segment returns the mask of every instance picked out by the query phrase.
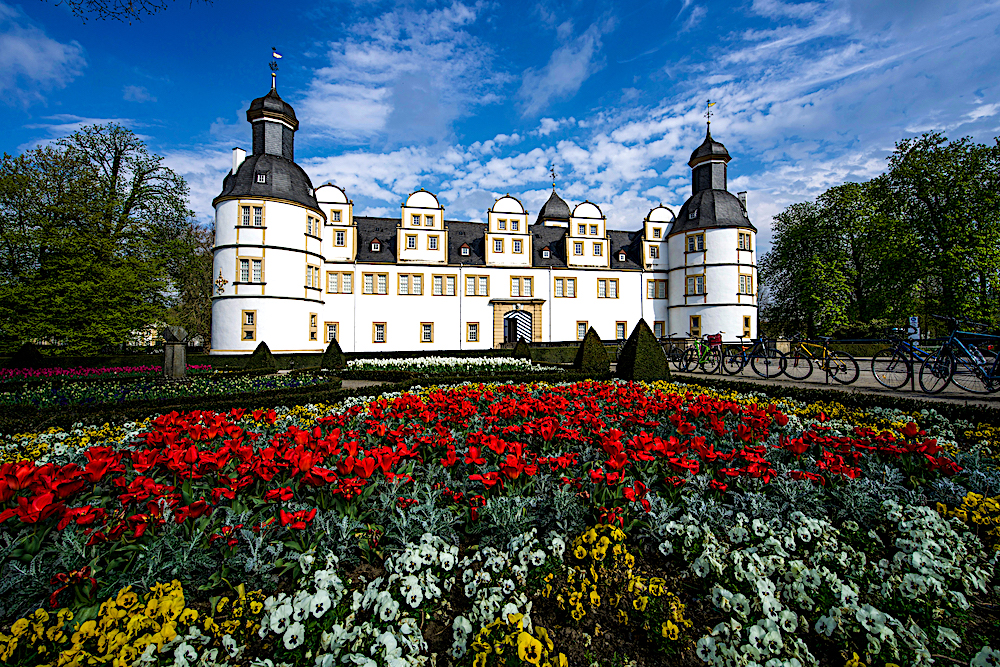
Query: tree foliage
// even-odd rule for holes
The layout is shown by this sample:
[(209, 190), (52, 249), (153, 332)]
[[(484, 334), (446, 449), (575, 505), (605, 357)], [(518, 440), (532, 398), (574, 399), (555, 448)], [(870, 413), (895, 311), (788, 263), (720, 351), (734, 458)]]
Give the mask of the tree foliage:
[(34, 149), (16, 157), (5, 154), (0, 162), (0, 333), (7, 338), (58, 343), (75, 354), (93, 354), (105, 346), (125, 343), (139, 330), (162, 323), (171, 297), (170, 264), (190, 251), (184, 240), (191, 213), (187, 208), (188, 187), (181, 177), (163, 165), (163, 158), (149, 153), (144, 143), (130, 130), (113, 124), (87, 127), (49, 146)]
[(768, 293), (762, 305), (762, 318), (775, 333), (787, 334), (867, 336), (904, 322), (908, 315), (933, 313), (998, 322), (998, 280), (1000, 276), (1000, 208), (997, 188), (1000, 183), (1000, 148), (976, 144), (967, 139), (950, 142), (939, 134), (928, 134), (899, 142), (889, 161), (888, 172), (865, 183), (848, 183), (829, 189), (812, 202), (794, 204), (775, 217), (772, 250), (761, 259), (760, 278)]

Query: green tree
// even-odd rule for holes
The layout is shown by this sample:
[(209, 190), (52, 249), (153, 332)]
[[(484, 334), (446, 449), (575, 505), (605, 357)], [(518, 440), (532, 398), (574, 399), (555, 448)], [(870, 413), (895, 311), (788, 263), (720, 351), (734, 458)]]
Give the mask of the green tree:
[(166, 316), (167, 323), (183, 326), (191, 338), (200, 337), (206, 349), (211, 345), (211, 316), (213, 287), (213, 272), (214, 225), (206, 226), (190, 223), (181, 236), (169, 245), (172, 252), (168, 260), (168, 272), (175, 291), (174, 302)]
[(182, 178), (163, 165), (163, 157), (150, 154), (141, 140), (124, 127), (112, 125), (86, 127), (51, 146), (35, 149), (15, 158), (5, 154), (0, 162), (0, 309), (0, 330), (6, 338), (58, 342), (74, 353), (93, 354), (105, 346), (127, 342), (133, 332), (162, 323), (171, 291), (168, 259), (182, 255), (183, 232), (192, 213), (186, 209), (188, 190)]
[(975, 143), (968, 137), (952, 142), (939, 133), (926, 133), (920, 137), (901, 140), (889, 160), (888, 185), (898, 215), (910, 228), (916, 240), (914, 260), (921, 268), (917, 286), (925, 314), (937, 313), (948, 316), (984, 320), (997, 324), (1000, 281), (1000, 140), (993, 146)]

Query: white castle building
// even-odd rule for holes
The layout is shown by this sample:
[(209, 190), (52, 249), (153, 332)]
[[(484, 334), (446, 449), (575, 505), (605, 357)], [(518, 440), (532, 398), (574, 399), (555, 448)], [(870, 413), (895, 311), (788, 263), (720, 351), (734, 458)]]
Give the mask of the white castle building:
[(724, 337), (757, 336), (756, 232), (747, 215), (744, 199), (727, 192), (727, 149), (708, 134), (691, 156), (692, 193), (677, 215), (662, 205), (650, 210), (638, 231), (611, 231), (599, 206), (586, 200), (572, 208), (554, 191), (533, 221), (518, 199), (506, 194), (495, 201), (484, 223), (448, 220), (437, 196), (421, 189), (407, 197), (397, 218), (358, 217), (345, 190), (329, 182), (314, 189), (307, 173), (294, 162), (294, 134), (299, 125), (293, 109), (273, 90), (252, 102), (246, 114), (252, 128), (252, 155), (234, 148), (232, 169), (213, 203), (216, 213), (211, 354), (248, 354), (263, 340), (274, 353), (322, 352), (333, 337), (345, 351), (488, 349), (519, 339), (538, 342), (582, 339), (590, 326), (605, 340), (626, 338), (641, 317), (661, 336), (726, 332)]

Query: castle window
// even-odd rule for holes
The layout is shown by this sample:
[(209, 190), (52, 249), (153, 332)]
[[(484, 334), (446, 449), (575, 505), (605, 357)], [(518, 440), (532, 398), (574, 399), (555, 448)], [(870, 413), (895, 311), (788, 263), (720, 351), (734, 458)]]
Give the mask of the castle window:
[(398, 294), (403, 295), (422, 295), (422, 280), (423, 274), (399, 274), (398, 279)]
[(371, 251), (374, 252), (380, 252), (380, 250), (381, 246), (379, 242), (375, 241), (374, 240), (371, 244)]
[(593, 256), (603, 256), (603, 243), (593, 243)]
[(335, 245), (342, 248), (345, 244), (345, 231), (337, 231), (335, 235)]
[(654, 325), (653, 330), (654, 336), (658, 339), (664, 337), (664, 329), (665, 329), (663, 321), (654, 321)]
[(258, 227), (263, 225), (263, 206), (253, 206), (253, 225)]
[(513, 248), (512, 249), (515, 254), (522, 254), (522, 240), (514, 240), (512, 243)]
[(479, 342), (479, 322), (468, 322), (467, 325), (467, 342)]
[(616, 340), (622, 340), (626, 339), (627, 322), (616, 322)]
[(432, 294), (436, 296), (446, 295), (447, 296), (454, 296), (456, 293), (456, 276), (452, 275), (432, 275)]
[(439, 236), (428, 236), (428, 250), (438, 250), (438, 244)]
[(550, 258), (550, 250), (547, 248), (542, 250), (542, 256), (545, 260), (546, 259)]
[(701, 295), (705, 294), (705, 275), (698, 275), (696, 276), (688, 276), (686, 280), (686, 295), (690, 296), (695, 295)]
[(598, 279), (598, 298), (610, 298), (614, 299), (618, 298), (618, 279)]
[(332, 210), (331, 213), (331, 221), (334, 222), (341, 222), (341, 211), (339, 210)]
[(494, 239), (494, 253), (503, 253), (504, 247), (503, 239)]
[(588, 328), (588, 322), (584, 321), (577, 321), (577, 340), (583, 340), (586, 336)]
[(596, 225), (590, 225), (590, 235), (594, 236), (598, 235), (598, 226)]
[(386, 343), (386, 323), (382, 322), (380, 323), (373, 323), (373, 343)]
[(751, 239), (750, 233), (740, 232), (738, 239), (738, 250), (752, 250)]
[(307, 227), (306, 234), (311, 236), (320, 237), (320, 219), (312, 216), (307, 216)]
[(694, 315), (689, 317), (689, 335), (693, 338), (701, 338), (701, 323), (700, 316)]
[(696, 234), (687, 235), (687, 252), (699, 252), (705, 250), (705, 242), (704, 233), (700, 233)]
[(576, 278), (555, 278), (554, 285), (554, 297), (569, 298), (575, 298), (576, 292)]
[(421, 323), (421, 333), (420, 342), (425, 343), (433, 343), (433, 323)]
[(239, 259), (240, 269), (240, 282), (249, 282), (250, 274), (250, 260), (246, 259)]
[(510, 220), (511, 231), (519, 231), (519, 221), (517, 220)]
[(460, 250), (460, 254), (463, 256), (469, 256), (470, 252), (470, 251), (469, 247), (465, 246), (463, 246)]
[(516, 276), (511, 278), (511, 288), (510, 292), (512, 297), (532, 297), (532, 277), (518, 277)]
[(374, 274), (366, 272), (363, 276), (363, 294), (374, 294), (385, 295), (387, 292), (387, 278), (388, 274), (384, 273)]
[(262, 282), (262, 260), (253, 259), (255, 260), (251, 260), (251, 277), (253, 282), (258, 283)]
[(352, 282), (353, 274), (349, 272), (345, 273), (333, 272), (327, 272), (327, 292), (334, 294), (339, 293), (348, 294), (352, 293)]
[(470, 275), (466, 277), (466, 296), (488, 296), (488, 276), (478, 276)]
[(659, 248), (652, 244), (649, 248), (649, 255), (650, 259), (659, 259)]
[(751, 338), (751, 316), (743, 316), (743, 338)]
[(661, 229), (659, 228), (654, 228), (653, 231), (653, 237), (657, 239), (661, 237)]
[(622, 262), (626, 261), (626, 253), (623, 251), (619, 253), (618, 258), (619, 261)]
[(266, 183), (266, 174), (262, 174), (258, 173), (257, 175), (256, 173), (256, 182), (262, 184)]
[(753, 280), (752, 275), (740, 274), (739, 277), (739, 294), (749, 295), (753, 295)]
[(412, 225), (415, 226), (420, 226), (421, 224), (421, 215), (417, 214), (413, 214), (411, 217)]
[(333, 322), (325, 322), (325, 338), (324, 342), (327, 344), (335, 340), (339, 340), (338, 330), (339, 328), (339, 323)]
[(320, 281), (320, 270), (318, 266), (310, 265), (306, 265), (305, 287), (309, 289), (314, 289), (321, 290)]
[(689, 212), (689, 219), (693, 219), (697, 218), (698, 214), (698, 210), (699, 209), (695, 208)]
[(667, 280), (658, 280), (652, 279), (647, 281), (647, 299), (663, 299), (667, 298)]
[(578, 227), (578, 234), (581, 235), (586, 235), (586, 225), (584, 224), (579, 224)]
[(434, 216), (430, 215), (426, 215), (425, 214), (424, 219), (425, 226), (429, 227), (433, 227), (434, 225)]
[(309, 320), (308, 341), (316, 341), (318, 337), (318, 317), (316, 313), (310, 313)]
[(241, 329), (242, 333), (242, 340), (249, 341), (254, 341), (256, 338), (256, 328), (257, 324), (256, 319), (256, 310), (244, 310), (241, 317), (242, 325)]
[(499, 230), (506, 230), (506, 223), (507, 223), (506, 219), (498, 219), (497, 224)]
[(416, 249), (417, 245), (417, 235), (406, 235), (406, 249)]
[(242, 218), (241, 223), (244, 226), (250, 226), (251, 222), (251, 206), (242, 206), (241, 209)]
[(583, 255), (583, 243), (581, 242), (575, 242), (574, 245), (574, 254), (577, 255)]

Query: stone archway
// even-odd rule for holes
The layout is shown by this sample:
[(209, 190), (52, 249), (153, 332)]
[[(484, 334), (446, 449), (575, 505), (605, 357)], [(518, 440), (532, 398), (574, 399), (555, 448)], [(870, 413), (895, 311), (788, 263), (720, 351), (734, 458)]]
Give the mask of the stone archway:
[(519, 340), (523, 340), (530, 343), (533, 339), (532, 314), (525, 310), (514, 310), (505, 314), (503, 320), (503, 343), (515, 343)]

